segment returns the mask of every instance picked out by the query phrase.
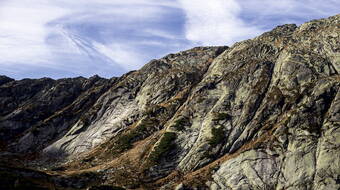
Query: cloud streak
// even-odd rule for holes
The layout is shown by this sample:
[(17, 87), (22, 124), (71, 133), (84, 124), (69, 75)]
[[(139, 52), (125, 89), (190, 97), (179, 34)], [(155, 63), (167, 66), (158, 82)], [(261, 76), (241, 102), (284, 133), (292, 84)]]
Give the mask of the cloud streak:
[[(108, 77), (120, 75), (130, 70), (139, 68), (146, 62), (155, 57), (159, 57), (171, 51), (176, 51), (188, 47), (189, 41), (181, 37), (178, 28), (182, 28), (181, 23), (169, 18), (173, 17), (178, 18), (183, 17), (182, 13), (175, 2), (165, 0), (161, 2), (146, 0), (107, 1), (101, 0), (56, 1), (36, 0), (34, 2), (25, 0), (7, 0), (1, 2), (0, 13), (0, 30), (2, 34), (0, 38), (0, 73), (17, 76), (45, 76), (45, 73), (37, 73), (47, 68), (70, 71), (72, 76), (81, 75), (89, 76), (94, 74), (98, 74)], [(51, 77), (65, 77), (60, 71)], [(30, 68), (42, 68), (35, 72)], [(21, 69), (12, 69), (20, 65)], [(175, 45), (168, 45), (170, 40)], [(17, 71), (17, 73), (11, 73), (7, 71)]]
[(161, 57), (166, 54), (196, 46), (207, 45), (231, 45), (235, 42), (253, 37), (279, 24), (290, 23), (301, 23), (309, 20), (337, 14), (340, 3), (335, 0), (284, 0), (280, 1), (262, 0), (211, 0), (207, 1), (187, 0), (127, 0), (123, 1), (113, 0), (109, 1), (105, 0), (58, 0), (54, 1), (42, 0), (1, 0), (0, 5), (0, 74), (5, 74), (16, 78), (49, 76), (54, 78), (67, 77), (82, 75), (87, 77), (96, 74), (106, 77), (118, 76), (130, 70), (138, 69), (149, 60)]

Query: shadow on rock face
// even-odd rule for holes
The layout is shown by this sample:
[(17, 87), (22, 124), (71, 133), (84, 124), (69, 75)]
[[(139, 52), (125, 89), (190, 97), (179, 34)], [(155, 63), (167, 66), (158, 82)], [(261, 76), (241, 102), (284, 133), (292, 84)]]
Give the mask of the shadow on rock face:
[(29, 189), (40, 190), (53, 190), (56, 188), (51, 180), (50, 176), (42, 172), (37, 171), (28, 169), (12, 168), (10, 167), (0, 166), (0, 189), (7, 190), (25, 190)]

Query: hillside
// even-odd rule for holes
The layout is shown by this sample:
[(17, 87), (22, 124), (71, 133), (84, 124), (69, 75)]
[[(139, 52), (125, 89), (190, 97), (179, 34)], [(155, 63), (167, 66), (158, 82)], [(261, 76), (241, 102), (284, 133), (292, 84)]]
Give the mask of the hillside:
[(106, 79), (95, 76), (88, 79), (82, 77), (54, 80), (49, 78), (16, 80), (0, 75), (0, 189), (16, 189), (20, 188), (47, 189), (196, 189), (230, 190), (243, 189), (311, 189), (318, 190), (340, 189), (340, 45), (340, 14), (326, 19), (314, 20), (298, 26), (291, 24), (280, 26), (255, 38), (237, 43), (230, 47), (199, 47), (166, 56), (158, 60), (152, 60), (139, 70), (130, 72), (120, 77)]

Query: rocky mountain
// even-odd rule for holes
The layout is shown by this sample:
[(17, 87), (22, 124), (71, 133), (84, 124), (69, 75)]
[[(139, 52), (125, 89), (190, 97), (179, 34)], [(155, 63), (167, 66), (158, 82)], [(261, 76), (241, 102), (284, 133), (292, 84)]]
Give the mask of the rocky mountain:
[(0, 189), (170, 189), (183, 190), (190, 189), (237, 190), (246, 189), (333, 190), (340, 189), (340, 27), (340, 14), (326, 19), (314, 20), (298, 26), (292, 24), (280, 26), (255, 38), (237, 43), (230, 47), (199, 47), (166, 56), (161, 59), (151, 61), (139, 70), (130, 72), (118, 78), (105, 79), (95, 76), (88, 79), (82, 77), (56, 80), (47, 78), (15, 80), (0, 75)]

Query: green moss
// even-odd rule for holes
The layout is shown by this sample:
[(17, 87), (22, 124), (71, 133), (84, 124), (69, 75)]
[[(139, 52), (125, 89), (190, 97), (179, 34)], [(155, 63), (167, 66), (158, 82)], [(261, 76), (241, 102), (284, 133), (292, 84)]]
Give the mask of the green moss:
[(231, 120), (232, 116), (227, 113), (215, 113), (213, 120), (213, 121), (226, 120)]
[(162, 156), (165, 156), (168, 152), (176, 147), (174, 141), (175, 141), (177, 137), (176, 133), (172, 132), (166, 132), (162, 137), (158, 145), (158, 146), (155, 147), (153, 153), (152, 151), (149, 157), (149, 159), (153, 162), (158, 162)]
[(120, 153), (121, 152), (127, 150), (133, 147), (133, 143), (144, 138), (154, 131), (154, 129), (157, 124), (158, 120), (152, 119), (145, 119), (135, 128), (119, 137), (119, 138), (117, 141), (117, 147)]
[(136, 132), (132, 131), (128, 133), (119, 137), (118, 142), (117, 140), (119, 150), (122, 151), (128, 150), (128, 149), (132, 148), (132, 143), (133, 145), (134, 139), (139, 135)]
[(185, 130), (185, 127), (183, 126), (187, 125), (188, 122), (188, 118), (182, 117), (184, 118), (181, 118), (175, 121), (173, 125), (171, 127), (175, 128), (177, 131), (181, 131)]
[(224, 141), (225, 134), (224, 136), (224, 131), (222, 127), (218, 128), (212, 128), (212, 137), (209, 141), (209, 144), (213, 146), (215, 146), (221, 143), (222, 143), (223, 139)]

